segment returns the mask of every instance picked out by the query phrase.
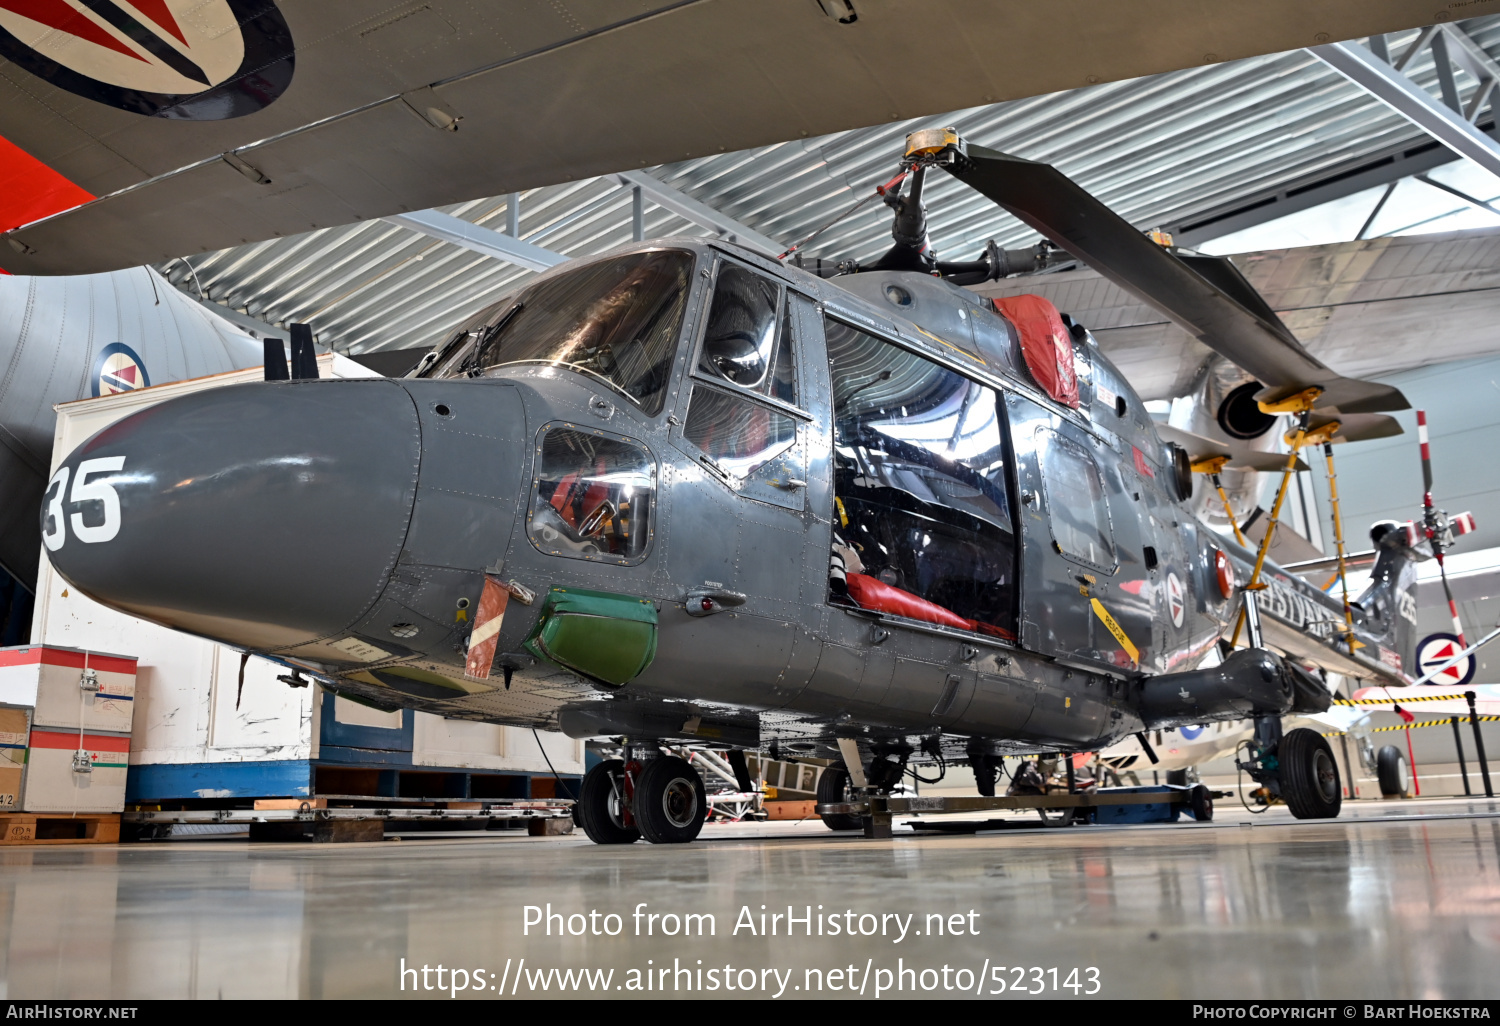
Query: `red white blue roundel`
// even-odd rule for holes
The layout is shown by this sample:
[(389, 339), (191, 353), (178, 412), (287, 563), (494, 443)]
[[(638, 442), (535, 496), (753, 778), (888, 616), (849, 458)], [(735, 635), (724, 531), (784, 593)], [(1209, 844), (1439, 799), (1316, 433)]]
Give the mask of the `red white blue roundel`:
[(1183, 626), (1185, 614), (1185, 606), (1183, 586), (1179, 578), (1173, 573), (1168, 573), (1166, 583), (1166, 592), (1168, 606), (1174, 628), (1179, 628)]
[(285, 20), (273, 0), (0, 0), (0, 56), (59, 88), (132, 113), (177, 120), (213, 121), (245, 116), (266, 107), (287, 89), (294, 70), (294, 46)]
[[(1458, 638), (1450, 633), (1435, 633), (1423, 639), (1418, 645), (1416, 657), (1419, 676), (1424, 676), (1446, 663), (1463, 650)], [(1477, 665), (1472, 654), (1438, 673), (1428, 683), (1434, 686), (1456, 687), (1468, 684), (1474, 677)]]
[(144, 363), (130, 347), (122, 343), (115, 343), (105, 347), (95, 365), (93, 377), (93, 393), (95, 397), (149, 387), (150, 383)]

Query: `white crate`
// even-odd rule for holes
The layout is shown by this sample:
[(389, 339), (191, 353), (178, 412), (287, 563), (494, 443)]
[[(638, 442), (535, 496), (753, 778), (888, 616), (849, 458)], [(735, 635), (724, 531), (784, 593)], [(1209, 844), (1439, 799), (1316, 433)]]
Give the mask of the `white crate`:
[(130, 733), (133, 722), (137, 659), (48, 645), (32, 645), (0, 649), (0, 702), (34, 707), (33, 726), (68, 728), (93, 732)]
[(122, 811), (124, 803), (130, 742), (129, 736), (82, 733), (32, 727), (27, 755), (23, 807), (24, 812), (105, 813)]

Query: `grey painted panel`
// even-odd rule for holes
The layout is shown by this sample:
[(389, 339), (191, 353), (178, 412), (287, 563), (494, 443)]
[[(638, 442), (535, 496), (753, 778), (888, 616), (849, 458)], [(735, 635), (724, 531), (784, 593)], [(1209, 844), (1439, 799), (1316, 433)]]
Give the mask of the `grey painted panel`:
[(407, 562), (472, 570), (493, 564), (504, 556), (518, 512), (525, 509), (527, 487), (523, 487), (522, 471), (528, 460), (528, 436), (524, 410), (516, 388), (507, 382), (489, 382), (478, 388), (451, 381), (403, 381), (416, 406), (422, 428), (422, 463), (418, 499), (403, 559)]
[(116, 608), (165, 625), (266, 650), (283, 648), (338, 634), (358, 619), (380, 594), (405, 539), (417, 482), (419, 435), (413, 402), (399, 384), (382, 378), (235, 385), (178, 397), (121, 420), (80, 445), (63, 463), (75, 483), (82, 461), (116, 458), (121, 468), (89, 479), (113, 487), (119, 502), (119, 533), (107, 540), (87, 544), (77, 536), (75, 515), (86, 527), (108, 522), (103, 502), (61, 502), (69, 523), (64, 543), (50, 554), (57, 571), (87, 594), (104, 594)]

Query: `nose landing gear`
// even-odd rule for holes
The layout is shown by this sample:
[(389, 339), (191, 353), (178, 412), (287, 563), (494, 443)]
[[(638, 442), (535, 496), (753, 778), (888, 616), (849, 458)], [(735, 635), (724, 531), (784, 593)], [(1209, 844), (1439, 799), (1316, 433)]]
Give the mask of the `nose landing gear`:
[(593, 842), (603, 844), (629, 844), (642, 837), (655, 844), (692, 842), (702, 829), (708, 807), (705, 787), (697, 771), (683, 758), (658, 754), (654, 747), (627, 746), (625, 760), (608, 760), (592, 768), (584, 778), (575, 812), (576, 821)]

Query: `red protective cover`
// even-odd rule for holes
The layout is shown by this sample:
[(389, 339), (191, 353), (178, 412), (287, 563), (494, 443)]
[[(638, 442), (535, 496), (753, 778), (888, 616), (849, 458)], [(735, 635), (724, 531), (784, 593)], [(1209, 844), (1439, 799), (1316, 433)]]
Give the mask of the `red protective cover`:
[(939, 624), (965, 630), (973, 630), (972, 622), (961, 617), (949, 610), (903, 590), (888, 585), (868, 575), (850, 572), (845, 575), (850, 595), (861, 608), (902, 616), (910, 619)]
[(1075, 409), (1080, 405), (1071, 337), (1056, 307), (1049, 301), (1037, 295), (1024, 294), (1018, 296), (993, 299), (996, 310), (1016, 327), (1020, 337), (1024, 360), (1032, 376), (1052, 398)]

